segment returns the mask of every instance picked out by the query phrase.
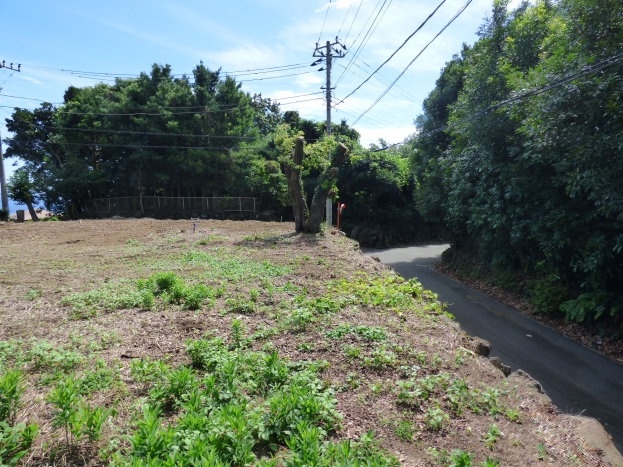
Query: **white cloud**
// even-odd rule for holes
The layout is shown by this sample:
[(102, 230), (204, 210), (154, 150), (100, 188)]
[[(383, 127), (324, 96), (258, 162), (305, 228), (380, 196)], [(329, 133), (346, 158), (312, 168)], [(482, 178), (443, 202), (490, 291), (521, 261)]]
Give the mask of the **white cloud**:
[(29, 76), (20, 74), (18, 77), (25, 80), (35, 84), (42, 84), (42, 82), (36, 79)]
[(386, 129), (361, 127), (357, 125), (355, 128), (360, 132), (362, 145), (366, 147), (371, 143), (378, 144), (378, 140), (382, 138), (390, 144), (401, 142), (408, 136), (415, 132), (414, 126), (405, 126)]
[(341, 9), (350, 8), (352, 4), (353, 4), (355, 0), (335, 0), (337, 1), (327, 3), (315, 12), (325, 11), (328, 8), (337, 9)]

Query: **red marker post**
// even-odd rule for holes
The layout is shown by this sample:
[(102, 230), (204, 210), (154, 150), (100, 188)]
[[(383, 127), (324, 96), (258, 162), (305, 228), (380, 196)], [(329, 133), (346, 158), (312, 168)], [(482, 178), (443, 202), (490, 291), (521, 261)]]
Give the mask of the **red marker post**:
[(338, 232), (340, 229), (340, 218), (342, 209), (346, 209), (346, 205), (338, 202), (337, 213), (338, 213), (337, 220), (337, 224)]

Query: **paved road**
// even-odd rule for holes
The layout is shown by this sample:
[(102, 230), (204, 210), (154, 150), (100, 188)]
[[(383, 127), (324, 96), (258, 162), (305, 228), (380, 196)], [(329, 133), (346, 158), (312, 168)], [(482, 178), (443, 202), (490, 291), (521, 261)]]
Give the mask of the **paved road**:
[(431, 263), (440, 261), (440, 255), (449, 245), (429, 245), (425, 246), (363, 251), (367, 255), (374, 255), (405, 278), (417, 277), (424, 287), (438, 294), (440, 300), (449, 304), (448, 309), (468, 334), (486, 339), (492, 346), (491, 356), (497, 356), (514, 370), (523, 369), (541, 383), (546, 393), (564, 413), (585, 415), (597, 418), (611, 435), (619, 451), (623, 453), (623, 366), (571, 340), (518, 312), (491, 299), (487, 296), (437, 273), (428, 267)]

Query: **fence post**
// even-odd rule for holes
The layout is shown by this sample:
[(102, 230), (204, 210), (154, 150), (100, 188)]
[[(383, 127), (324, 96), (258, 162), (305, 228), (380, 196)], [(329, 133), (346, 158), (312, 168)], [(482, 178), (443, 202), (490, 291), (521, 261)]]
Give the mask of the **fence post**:
[(241, 197), (239, 197), (239, 212), (242, 212), (241, 205)]

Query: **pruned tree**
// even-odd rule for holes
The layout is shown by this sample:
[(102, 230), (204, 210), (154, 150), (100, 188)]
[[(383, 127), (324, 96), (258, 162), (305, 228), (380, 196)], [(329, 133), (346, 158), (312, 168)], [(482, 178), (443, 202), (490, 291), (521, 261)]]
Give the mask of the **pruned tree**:
[[(304, 138), (299, 134), (292, 136), (288, 136), (288, 128), (284, 124), (280, 129), (274, 141), (282, 152), (281, 164), (288, 183), (288, 191), (293, 208), (296, 232), (317, 233), (323, 220), (326, 201), (331, 191), (335, 189), (339, 169), (346, 161), (351, 153), (344, 144), (335, 142), (332, 138), (327, 138), (314, 145), (310, 145), (306, 155)], [(302, 180), (302, 173), (308, 166), (322, 169), (315, 188), (310, 207), (307, 206)]]

